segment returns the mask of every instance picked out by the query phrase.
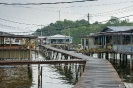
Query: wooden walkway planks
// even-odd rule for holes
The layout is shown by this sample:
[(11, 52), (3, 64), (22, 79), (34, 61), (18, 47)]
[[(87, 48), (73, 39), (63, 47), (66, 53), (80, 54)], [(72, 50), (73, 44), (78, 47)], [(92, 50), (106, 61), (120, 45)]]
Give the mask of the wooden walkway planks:
[(85, 69), (82, 75), (74, 87), (75, 88), (125, 88), (124, 84), (123, 83), (118, 75), (116, 71), (109, 61), (102, 59), (92, 57), (81, 54), (68, 51), (57, 49), (53, 47), (47, 46), (49, 45), (46, 45), (42, 46), (48, 49), (50, 49), (54, 51), (70, 55), (71, 56), (75, 56), (73, 57), (84, 59), (82, 60), (87, 60), (86, 64)]
[(126, 88), (133, 88), (133, 83), (126, 83), (125, 81), (124, 85), (125, 83)]

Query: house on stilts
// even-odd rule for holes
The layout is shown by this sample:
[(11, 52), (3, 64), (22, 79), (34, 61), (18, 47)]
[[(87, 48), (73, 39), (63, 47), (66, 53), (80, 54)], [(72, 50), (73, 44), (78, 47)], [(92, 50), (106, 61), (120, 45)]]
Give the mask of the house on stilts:
[(18, 35), (1, 33), (0, 36), (0, 59), (31, 59), (31, 50), (35, 49), (35, 46), (37, 42), (36, 43), (37, 36), (27, 35)]

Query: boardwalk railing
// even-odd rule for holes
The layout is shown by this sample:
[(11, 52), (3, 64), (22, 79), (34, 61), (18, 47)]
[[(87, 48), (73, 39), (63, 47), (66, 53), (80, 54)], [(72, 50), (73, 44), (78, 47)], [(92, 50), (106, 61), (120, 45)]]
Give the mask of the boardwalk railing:
[(127, 45), (114, 45), (113, 48), (114, 51), (124, 53), (133, 53), (133, 46)]

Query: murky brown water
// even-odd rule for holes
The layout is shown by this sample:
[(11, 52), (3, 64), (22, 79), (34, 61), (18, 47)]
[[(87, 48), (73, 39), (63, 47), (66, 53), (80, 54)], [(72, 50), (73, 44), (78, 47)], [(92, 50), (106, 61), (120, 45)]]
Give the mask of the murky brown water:
[[(41, 87), (44, 88), (72, 88), (77, 81), (80, 76), (79, 68), (84, 65), (75, 64), (71, 64), (53, 65), (49, 65), (41, 64), (40, 67), (42, 67), (42, 83)], [(28, 65), (13, 65), (16, 67), (0, 68), (0, 88), (38, 88), (38, 65), (33, 64), (28, 67), (26, 66)], [(32, 54), (34, 60), (44, 60), (45, 58), (43, 54), (41, 53), (40, 53), (36, 55), (33, 52), (33, 56)], [(41, 82), (40, 83), (41, 85)]]
[[(42, 67), (42, 83), (41, 87), (44, 88), (73, 88), (76, 83), (78, 80), (81, 74), (80, 73), (79, 68), (84, 65), (75, 64), (71, 64), (53, 65), (45, 65), (43, 64), (39, 66)], [(28, 67), (26, 66), (28, 65), (15, 65), (15, 67), (1, 68), (0, 69), (0, 88), (38, 88), (38, 65), (33, 64)], [(113, 60), (110, 59), (110, 61), (118, 73), (120, 77), (123, 82), (132, 83), (133, 83), (133, 70), (130, 70), (129, 67), (129, 60), (127, 66), (122, 67), (119, 63), (119, 58), (114, 64)], [(34, 60), (42, 60), (46, 59), (44, 54), (40, 53), (36, 54), (32, 53), (34, 54), (32, 55)], [(131, 58), (127, 58), (129, 59)], [(95, 55), (94, 56), (95, 58)], [(41, 85), (41, 82), (40, 83)]]

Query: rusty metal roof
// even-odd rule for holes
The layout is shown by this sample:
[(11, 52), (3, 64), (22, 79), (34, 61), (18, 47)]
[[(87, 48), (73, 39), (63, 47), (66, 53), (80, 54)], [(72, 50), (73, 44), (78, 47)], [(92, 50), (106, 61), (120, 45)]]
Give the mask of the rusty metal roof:
[(4, 35), (0, 35), (0, 37), (4, 37), (13, 38), (32, 38), (33, 39), (38, 37), (39, 36), (27, 35), (14, 35), (6, 34), (2, 34)]
[(133, 26), (108, 26), (101, 31), (102, 32), (114, 32), (125, 31), (133, 29)]

